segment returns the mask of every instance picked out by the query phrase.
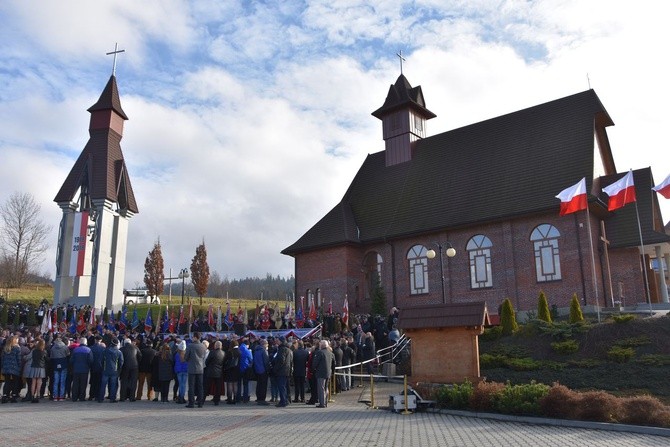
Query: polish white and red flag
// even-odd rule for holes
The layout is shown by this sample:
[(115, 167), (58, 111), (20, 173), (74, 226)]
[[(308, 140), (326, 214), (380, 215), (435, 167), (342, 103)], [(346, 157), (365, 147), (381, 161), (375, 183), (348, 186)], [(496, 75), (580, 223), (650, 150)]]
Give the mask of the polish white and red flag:
[(585, 178), (582, 178), (578, 183), (560, 192), (556, 197), (561, 200), (560, 209), (560, 214), (561, 216), (583, 210), (587, 208), (587, 199)]
[(632, 203), (636, 201), (636, 195), (632, 169), (626, 175), (614, 183), (602, 189), (609, 197), (608, 210), (613, 211), (624, 206), (629, 203)]
[(86, 243), (87, 239), (88, 219), (89, 213), (86, 211), (74, 213), (74, 222), (73, 229), (72, 250), (70, 260), (70, 265), (69, 276), (82, 276), (84, 273), (84, 266)]
[(660, 194), (667, 199), (670, 199), (670, 175), (668, 175), (663, 182), (656, 186), (652, 188), (655, 191)]
[(341, 316), (342, 321), (346, 327), (348, 327), (349, 317), (349, 311), (348, 298), (346, 294), (345, 297), (343, 305), (342, 318)]

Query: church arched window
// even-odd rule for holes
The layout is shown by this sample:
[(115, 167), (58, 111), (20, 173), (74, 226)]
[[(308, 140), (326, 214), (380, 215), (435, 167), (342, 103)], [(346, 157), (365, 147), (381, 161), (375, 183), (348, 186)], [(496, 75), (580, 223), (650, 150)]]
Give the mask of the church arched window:
[(428, 266), (427, 250), (425, 246), (421, 245), (416, 245), (411, 247), (407, 255), (410, 285), (410, 295), (424, 294), (429, 293), (427, 264)]
[(492, 272), (491, 249), (493, 245), (490, 239), (483, 235), (475, 235), (467, 243), (466, 248), (469, 257), (471, 284), (471, 289), (485, 288), (492, 287)]
[(560, 233), (554, 225), (546, 224), (540, 224), (531, 233), (530, 239), (534, 246), (534, 252), (536, 272), (536, 277), (538, 282), (543, 282), (561, 280), (561, 273), (559, 253), (559, 243)]

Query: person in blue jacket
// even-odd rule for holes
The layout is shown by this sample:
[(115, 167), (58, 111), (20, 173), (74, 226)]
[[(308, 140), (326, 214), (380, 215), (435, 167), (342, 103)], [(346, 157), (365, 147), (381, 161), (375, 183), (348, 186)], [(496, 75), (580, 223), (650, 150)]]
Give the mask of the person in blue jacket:
[(247, 344), (248, 342), (246, 338), (240, 340), (239, 351), (240, 355), (239, 362), (240, 375), (238, 381), (236, 400), (238, 402), (248, 403), (250, 399), (249, 396), (249, 371), (248, 370), (252, 364), (253, 360), (253, 355)]
[(93, 355), (91, 350), (87, 345), (87, 339), (84, 337), (80, 337), (79, 344), (72, 352), (70, 359), (70, 363), (72, 367), (73, 374), (72, 395), (72, 400), (73, 402), (86, 400), (86, 392), (90, 370), (93, 364)]
[(102, 366), (102, 378), (100, 390), (98, 397), (98, 402), (103, 403), (105, 392), (108, 387), (109, 397), (111, 403), (117, 403), (117, 398), (118, 382), (120, 373), (123, 365), (123, 356), (119, 349), (119, 342), (117, 338), (112, 338), (110, 344), (103, 353)]

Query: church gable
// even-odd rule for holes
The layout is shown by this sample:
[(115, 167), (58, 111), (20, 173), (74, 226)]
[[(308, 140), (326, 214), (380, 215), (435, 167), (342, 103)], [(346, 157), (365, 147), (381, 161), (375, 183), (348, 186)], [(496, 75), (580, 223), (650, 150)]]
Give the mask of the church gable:
[[(670, 242), (670, 237), (665, 231), (660, 217), (656, 212), (659, 208), (657, 194), (651, 190), (653, 181), (650, 167), (633, 171), (633, 175), (636, 192), (636, 206), (626, 206), (618, 209), (605, 221), (606, 233), (612, 248), (635, 247), (640, 246), (640, 229), (641, 231), (644, 244), (654, 244)], [(597, 182), (602, 189), (620, 179), (621, 174), (600, 177)], [(599, 195), (602, 203), (608, 203), (609, 197), (602, 191)], [(638, 230), (638, 222), (637, 215), (638, 211), (640, 228)]]

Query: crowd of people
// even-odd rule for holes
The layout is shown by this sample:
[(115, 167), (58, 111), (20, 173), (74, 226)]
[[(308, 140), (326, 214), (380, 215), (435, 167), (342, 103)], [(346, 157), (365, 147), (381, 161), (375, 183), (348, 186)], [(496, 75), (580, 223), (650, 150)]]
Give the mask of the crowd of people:
[[(188, 408), (201, 407), (207, 402), (217, 406), (223, 401), (227, 404), (247, 404), (253, 399), (256, 404), (284, 407), (290, 404), (303, 403), (321, 408), (327, 407), (329, 391), (345, 392), (352, 387), (352, 365), (364, 362), (366, 372), (371, 373), (378, 348), (395, 342), (399, 333), (395, 327), (398, 311), (393, 307), (388, 318), (360, 316), (355, 327), (323, 332), (305, 339), (295, 337), (210, 334), (203, 336), (197, 331), (187, 335), (133, 332), (121, 333), (115, 329), (103, 328), (100, 333), (94, 327), (74, 334), (67, 332), (39, 332), (39, 327), (5, 329), (0, 333), (1, 368), (3, 384), (2, 403), (61, 401), (133, 402), (144, 399), (160, 403), (175, 402)], [(250, 397), (250, 382), (255, 394)]]

